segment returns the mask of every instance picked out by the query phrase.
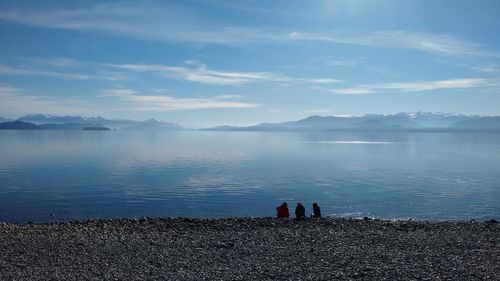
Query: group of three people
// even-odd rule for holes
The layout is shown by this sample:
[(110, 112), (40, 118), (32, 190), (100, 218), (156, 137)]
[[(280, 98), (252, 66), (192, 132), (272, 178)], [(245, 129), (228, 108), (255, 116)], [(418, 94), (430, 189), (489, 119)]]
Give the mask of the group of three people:
[[(288, 207), (286, 202), (285, 202), (276, 208), (277, 212), (277, 217), (280, 218), (289, 218), (289, 212)], [(296, 218), (305, 218), (305, 207), (300, 203), (298, 203), (296, 207), (295, 212)], [(321, 211), (319, 206), (317, 203), (313, 203), (313, 212), (310, 217), (317, 218), (321, 218)]]

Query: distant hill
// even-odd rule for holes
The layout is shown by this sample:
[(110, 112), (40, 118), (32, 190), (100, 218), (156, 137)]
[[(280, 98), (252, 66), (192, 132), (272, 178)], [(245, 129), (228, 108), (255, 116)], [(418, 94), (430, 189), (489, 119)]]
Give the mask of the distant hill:
[[(65, 124), (71, 130), (76, 129), (82, 129), (85, 127), (106, 127), (114, 129), (135, 130), (180, 130), (183, 128), (179, 125), (174, 123), (159, 121), (155, 119), (150, 119), (142, 122), (138, 121), (122, 119), (107, 119), (103, 117), (93, 117), (69, 116), (60, 116), (40, 114), (31, 114), (18, 118), (17, 121), (29, 122), (38, 125), (46, 125), (50, 124), (48, 128), (56, 130), (63, 129), (62, 127), (59, 128), (54, 125), (61, 124)], [(81, 124), (81, 126), (75, 125), (77, 124)]]
[(37, 125), (32, 123), (20, 121), (14, 121), (10, 122), (4, 122), (0, 123), (0, 130), (59, 130), (111, 130), (98, 124), (79, 124), (75, 123), (57, 124), (45, 124)]
[(83, 130), (92, 131), (108, 131), (111, 129), (104, 127), (84, 127)]
[(33, 115), (28, 115), (21, 117), (17, 119), (19, 121), (28, 122), (36, 124), (43, 124), (50, 123), (54, 124), (63, 123), (85, 123), (85, 119), (79, 116), (56, 116), (40, 114), (31, 114)]
[(105, 129), (109, 130), (109, 128), (103, 127), (103, 126), (99, 124), (83, 123), (73, 123), (55, 124), (49, 123), (51, 124), (44, 124), (38, 125), (39, 128), (43, 130), (83, 130), (86, 128), (100, 128), (105, 130)]
[(31, 123), (19, 121), (13, 121), (9, 122), (6, 122), (0, 123), (0, 129), (3, 130), (36, 130), (41, 129), (36, 125)]
[(6, 118), (0, 117), (0, 122), (8, 122), (13, 121), (13, 120)]
[(497, 117), (479, 117), (462, 121), (458, 122), (455, 123), (451, 125), (451, 128), (455, 129), (478, 130), (499, 130), (500, 132), (500, 116), (495, 116)]
[(154, 119), (151, 119), (147, 120), (125, 128), (123, 128), (123, 130), (134, 131), (165, 131), (182, 130), (183, 128), (179, 125), (175, 123), (168, 122), (164, 122)]
[(413, 131), (432, 130), (455, 130), (459, 129), (468, 130), (476, 129), (487, 130), (492, 130), (500, 127), (499, 117), (482, 117), (475, 115), (466, 115), (450, 113), (430, 113), (419, 112), (415, 113), (399, 113), (390, 115), (370, 114), (362, 116), (345, 117), (327, 116), (311, 116), (301, 120), (278, 123), (263, 123), (258, 125), (245, 127), (224, 126), (220, 126), (203, 130), (220, 131), (315, 131), (348, 130), (352, 131), (361, 130), (391, 131), (406, 130)]
[(425, 128), (445, 128), (449, 127), (454, 123), (479, 117), (480, 116), (474, 115), (466, 115), (455, 113), (441, 113), (419, 112), (414, 113), (398, 113), (404, 115), (406, 115), (414, 121), (420, 125)]
[[(295, 121), (276, 123), (263, 123), (256, 125), (243, 127), (233, 126), (219, 126), (200, 130), (215, 131), (436, 131), (477, 130), (487, 131), (500, 130), (500, 116), (491, 117), (453, 113), (442, 113), (420, 112), (409, 113), (401, 112), (401, 113), (385, 115), (379, 114), (368, 114), (361, 116), (342, 117), (338, 116), (320, 116), (316, 115)], [(175, 123), (160, 121), (153, 118), (142, 122), (130, 120), (112, 119), (107, 119), (103, 117), (59, 116), (38, 114), (22, 116), (15, 123), (0, 117), (0, 122), (4, 120), (0, 129), (28, 129), (51, 130), (106, 130), (110, 128), (131, 131), (170, 131), (185, 130), (181, 126)]]
[(109, 127), (113, 128), (118, 129), (129, 126), (139, 123), (138, 121), (117, 119), (107, 119), (99, 116), (86, 118), (79, 116), (59, 116), (39, 114), (31, 114), (18, 118), (19, 121), (28, 122), (33, 123), (38, 125), (43, 124), (100, 124)]
[(340, 130), (397, 130), (406, 128), (409, 129), (417, 129), (422, 127), (419, 124), (407, 117), (396, 115), (385, 116), (383, 115), (367, 115), (360, 117), (342, 117), (328, 116), (324, 117), (315, 115), (296, 121), (277, 123), (263, 123), (255, 126), (243, 127), (221, 126), (206, 130), (229, 131), (317, 131)]

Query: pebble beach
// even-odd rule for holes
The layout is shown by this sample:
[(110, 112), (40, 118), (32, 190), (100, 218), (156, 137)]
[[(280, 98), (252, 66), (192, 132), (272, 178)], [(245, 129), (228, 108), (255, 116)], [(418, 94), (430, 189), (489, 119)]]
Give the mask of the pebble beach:
[(500, 280), (500, 228), (497, 222), (460, 222), (394, 221), (363, 219), (309, 219), (303, 220), (263, 218), (192, 219), (184, 218), (144, 218), (138, 219), (93, 220), (46, 224), (0, 224), (0, 280)]

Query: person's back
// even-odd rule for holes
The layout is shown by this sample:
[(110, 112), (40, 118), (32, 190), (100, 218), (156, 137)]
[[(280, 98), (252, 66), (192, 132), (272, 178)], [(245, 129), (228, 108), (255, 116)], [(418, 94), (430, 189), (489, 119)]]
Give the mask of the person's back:
[(296, 218), (305, 218), (305, 207), (300, 203), (298, 203), (296, 208), (295, 211)]
[(319, 205), (317, 203), (313, 203), (313, 217), (316, 218), (321, 218), (321, 211)]
[(283, 204), (276, 208), (277, 212), (277, 217), (280, 218), (288, 218), (289, 216), (289, 212), (286, 201)]

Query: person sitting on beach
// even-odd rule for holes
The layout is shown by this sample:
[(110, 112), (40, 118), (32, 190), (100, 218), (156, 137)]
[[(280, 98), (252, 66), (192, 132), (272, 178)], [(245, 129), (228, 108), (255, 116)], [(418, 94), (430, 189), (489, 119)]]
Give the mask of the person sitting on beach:
[(276, 208), (277, 212), (277, 217), (280, 218), (289, 218), (289, 212), (286, 201), (283, 204)]
[(313, 203), (313, 212), (312, 217), (315, 218), (321, 218), (321, 211), (319, 205), (317, 203)]
[(305, 207), (300, 203), (298, 203), (296, 208), (295, 211), (296, 218), (300, 219), (301, 218), (305, 218)]

